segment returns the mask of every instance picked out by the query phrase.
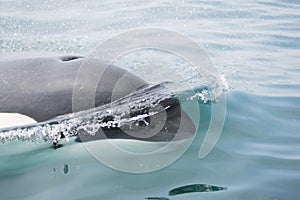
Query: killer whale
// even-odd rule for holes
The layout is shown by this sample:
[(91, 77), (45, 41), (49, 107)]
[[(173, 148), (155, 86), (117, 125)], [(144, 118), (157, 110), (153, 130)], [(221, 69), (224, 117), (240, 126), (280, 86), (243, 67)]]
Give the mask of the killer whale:
[[(103, 73), (97, 82), (96, 91), (93, 91), (94, 84), (85, 85), (81, 89), (85, 95), (94, 92), (95, 104), (78, 109), (88, 109), (108, 104), (114, 100), (122, 98), (131, 93), (149, 85), (146, 81), (134, 74), (120, 67), (113, 65), (109, 65), (105, 62), (97, 59), (87, 58), (80, 56), (61, 56), (59, 57), (46, 57), (19, 59), (15, 59), (0, 61), (0, 113), (16, 113), (31, 117), (38, 122), (50, 120), (58, 116), (67, 114), (73, 112), (72, 104), (74, 88), (74, 85), (77, 80), (78, 71), (83, 68), (92, 68), (102, 69)], [(154, 135), (149, 134), (155, 125), (153, 121), (147, 121), (153, 126), (146, 126), (142, 124), (133, 129), (128, 127), (116, 128), (102, 128), (103, 134), (97, 134), (94, 136), (89, 136), (85, 135), (77, 138), (77, 141), (86, 141), (104, 139), (108, 138), (115, 139), (132, 139), (148, 141), (169, 141), (175, 138), (180, 139), (188, 138), (193, 136), (195, 132), (195, 127), (192, 121), (182, 109), (178, 99), (174, 98), (170, 98), (161, 102), (160, 106), (166, 107), (167, 118), (164, 124), (158, 132)], [(139, 114), (148, 112), (146, 109), (131, 113), (132, 116)], [(116, 84), (121, 87), (115, 92)], [(126, 134), (129, 130), (135, 134)], [(159, 114), (153, 118), (161, 118)], [(108, 116), (107, 121), (112, 120)], [(180, 129), (180, 135), (177, 134)]]
[[(0, 62), (0, 112), (17, 113), (23, 114), (32, 118), (39, 122), (47, 120), (57, 116), (72, 112), (72, 94), (77, 73), (83, 62), (85, 62), (85, 66), (92, 65), (101, 68), (105, 68), (107, 63), (94, 59), (87, 59), (80, 56), (64, 56), (60, 57), (40, 58), (18, 59)], [(105, 71), (98, 83), (95, 100), (95, 106), (105, 105), (111, 101), (112, 92), (117, 81), (126, 74), (131, 83), (127, 85), (124, 89), (118, 91), (119, 97), (123, 97), (137, 88), (148, 84), (140, 78), (128, 72), (122, 68), (116, 66), (110, 65)], [(87, 87), (82, 90), (88, 90), (91, 89)], [(92, 108), (88, 106), (86, 109)]]

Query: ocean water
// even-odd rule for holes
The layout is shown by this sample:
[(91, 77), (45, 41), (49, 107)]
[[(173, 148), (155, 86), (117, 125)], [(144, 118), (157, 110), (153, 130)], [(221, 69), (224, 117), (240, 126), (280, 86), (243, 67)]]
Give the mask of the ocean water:
[[(0, 54), (2, 59), (19, 55), (72, 54), (89, 56), (105, 41), (127, 31), (137, 28), (157, 27), (175, 31), (193, 40), (206, 52), (225, 81), (224, 94), (214, 102), (208, 103), (199, 102), (200, 112), (200, 122), (196, 137), (186, 152), (172, 164), (164, 168), (153, 172), (136, 174), (123, 172), (107, 167), (89, 154), (83, 144), (63, 141), (64, 147), (54, 150), (51, 146), (51, 142), (37, 144), (17, 141), (0, 145), (0, 199), (183, 199), (288, 199), (299, 199), (300, 193), (300, 74), (300, 13), (300, 4), (297, 0), (214, 1), (105, 1), (53, 0), (40, 1), (30, 0), (24, 1), (0, 0)], [(116, 62), (142, 75), (162, 81), (165, 74), (151, 69), (151, 65), (173, 65), (188, 81), (201, 84), (190, 70), (185, 71), (188, 64), (161, 51), (141, 51), (120, 57)], [(225, 122), (219, 139), (212, 151), (205, 158), (199, 159), (199, 150), (206, 134), (211, 117), (212, 106), (219, 104), (226, 95), (226, 109)], [(150, 66), (141, 71), (137, 66)], [(141, 144), (143, 148), (149, 146)], [(130, 145), (130, 142), (121, 145)], [(119, 160), (125, 162), (129, 160)]]

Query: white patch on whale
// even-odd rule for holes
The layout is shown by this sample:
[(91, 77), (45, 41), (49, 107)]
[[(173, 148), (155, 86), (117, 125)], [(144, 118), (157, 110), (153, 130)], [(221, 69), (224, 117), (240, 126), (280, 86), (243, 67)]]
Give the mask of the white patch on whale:
[(0, 113), (0, 128), (6, 128), (10, 127), (19, 126), (30, 124), (37, 123), (35, 120), (25, 115), (20, 114), (16, 113)]

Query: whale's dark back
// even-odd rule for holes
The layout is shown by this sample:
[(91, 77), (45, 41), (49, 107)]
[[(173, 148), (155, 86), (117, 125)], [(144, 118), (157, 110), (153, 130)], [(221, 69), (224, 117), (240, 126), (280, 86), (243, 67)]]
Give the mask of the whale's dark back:
[[(99, 60), (74, 56), (63, 56), (65, 57), (19, 59), (9, 61), (0, 61), (0, 112), (4, 113), (19, 113), (29, 116), (39, 122), (47, 120), (57, 116), (73, 112), (72, 105), (72, 101), (74, 101), (74, 89), (81, 90), (85, 96), (81, 96), (83, 103), (85, 98), (95, 97), (95, 103), (79, 109), (88, 109), (97, 106), (103, 105), (111, 102), (112, 93), (114, 92), (114, 98), (122, 97), (134, 91), (138, 88), (147, 84), (144, 80), (124, 69), (106, 63)], [(100, 70), (99, 79), (96, 83), (96, 91), (94, 91), (95, 84), (80, 86), (80, 76), (77, 74), (84, 69), (84, 74), (90, 73), (94, 75), (94, 69)], [(122, 90), (114, 91), (116, 84), (124, 85), (124, 77), (126, 77), (126, 86), (122, 87)]]

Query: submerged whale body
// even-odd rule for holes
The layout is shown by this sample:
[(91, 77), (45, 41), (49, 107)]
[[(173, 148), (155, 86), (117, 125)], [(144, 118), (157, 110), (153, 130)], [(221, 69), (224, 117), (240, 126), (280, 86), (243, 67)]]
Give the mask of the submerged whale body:
[[(158, 90), (165, 90), (164, 85), (157, 85), (151, 88), (148, 83), (136, 75), (124, 69), (114, 65), (111, 65), (98, 59), (86, 58), (79, 56), (64, 56), (60, 57), (19, 59), (0, 61), (0, 113), (18, 113), (30, 117), (38, 122), (42, 122), (56, 118), (74, 112), (73, 102), (74, 103), (74, 91), (84, 94), (75, 98), (81, 98), (81, 102), (84, 102), (84, 98), (94, 98), (94, 103), (75, 108), (77, 112), (107, 105), (111, 105), (112, 102), (124, 99), (130, 94), (137, 93), (142, 95), (150, 90), (154, 92)], [(138, 120), (135, 127), (124, 125), (117, 127), (108, 127), (102, 126), (99, 134), (91, 135), (82, 134), (76, 141), (86, 141), (110, 138), (111, 139), (134, 139), (148, 141), (169, 141), (175, 139), (185, 139), (193, 136), (195, 132), (195, 128), (193, 123), (183, 110), (178, 100), (175, 96), (171, 96), (160, 101), (158, 105), (139, 108), (138, 105), (130, 105), (135, 108), (130, 111), (130, 117), (133, 118), (145, 115), (142, 120)], [(106, 123), (115, 120), (114, 114), (105, 117), (101, 122)], [(96, 82), (90, 81), (87, 75), (95, 76), (101, 72)], [(153, 111), (158, 111), (150, 117), (146, 115)], [(82, 77), (79, 72), (86, 69)]]

